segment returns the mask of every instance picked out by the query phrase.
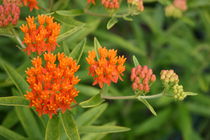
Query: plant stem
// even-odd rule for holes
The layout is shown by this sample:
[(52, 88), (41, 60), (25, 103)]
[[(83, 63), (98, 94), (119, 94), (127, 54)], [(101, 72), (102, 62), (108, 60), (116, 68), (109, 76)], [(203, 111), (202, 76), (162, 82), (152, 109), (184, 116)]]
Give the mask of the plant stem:
[(23, 49), (26, 48), (24, 44), (22, 42), (15, 30), (16, 29), (11, 29), (11, 30), (15, 37), (18, 42)]
[(105, 99), (116, 100), (127, 100), (140, 98), (147, 99), (151, 99), (158, 98), (164, 95), (161, 93), (159, 93), (159, 94), (147, 96), (134, 96), (136, 95), (130, 96), (102, 96), (104, 95), (100, 96)]

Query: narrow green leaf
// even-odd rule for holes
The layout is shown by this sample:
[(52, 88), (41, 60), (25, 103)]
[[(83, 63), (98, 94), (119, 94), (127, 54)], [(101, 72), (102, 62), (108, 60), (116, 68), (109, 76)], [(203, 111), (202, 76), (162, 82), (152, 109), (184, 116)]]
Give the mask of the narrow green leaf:
[(17, 107), (15, 107), (15, 110), (18, 117), (27, 135), (32, 139), (43, 139), (43, 136), (41, 132), (37, 122), (32, 112), (29, 108)]
[(26, 138), (17, 133), (6, 128), (2, 126), (0, 126), (0, 136), (2, 136), (9, 140), (26, 140)]
[(68, 37), (72, 35), (83, 28), (85, 26), (83, 25), (79, 25), (81, 26), (77, 26), (72, 29), (69, 30), (64, 33), (59, 35), (57, 39), (58, 42), (62, 41)]
[(185, 94), (190, 96), (194, 96), (199, 95), (197, 93), (189, 92), (184, 92)]
[(2, 126), (6, 127), (7, 128), (11, 128), (12, 127), (19, 122), (18, 118), (13, 116), (16, 116), (16, 112), (13, 110), (12, 110), (8, 113), (7, 114), (3, 121), (2, 122)]
[(71, 113), (72, 112), (67, 111), (63, 114), (60, 114), (60, 118), (64, 129), (69, 138), (69, 139), (74, 140), (80, 140), (80, 138), (76, 124), (76, 123)]
[(70, 54), (70, 55), (73, 59), (77, 60), (77, 64), (78, 64), (83, 53), (86, 45), (86, 39), (83, 40), (74, 48)]
[(104, 102), (104, 99), (102, 99), (100, 94), (98, 94), (85, 101), (80, 103), (80, 106), (84, 108), (88, 108), (97, 106)]
[(45, 134), (45, 140), (58, 140), (59, 136), (59, 120), (57, 116), (52, 117), (54, 118), (48, 120), (48, 122)]
[(108, 22), (107, 24), (107, 28), (108, 30), (112, 28), (118, 21), (118, 19), (114, 17), (112, 17)]
[(153, 115), (157, 116), (157, 115), (153, 107), (148, 103), (146, 99), (144, 99), (139, 96), (139, 97), (136, 98), (143, 103), (152, 113)]
[(11, 66), (5, 62), (2, 61), (4, 60), (0, 60), (0, 62), (6, 72), (9, 76), (9, 77), (15, 85), (20, 93), (22, 95), (26, 94), (25, 93), (28, 89), (28, 85), (27, 83), (21, 75)]
[(24, 98), (26, 97), (15, 96), (12, 96), (8, 97), (0, 97), (0, 105), (9, 106), (28, 106), (29, 105), (29, 101)]
[(92, 86), (85, 85), (79, 84), (75, 86), (77, 87), (76, 88), (82, 93), (88, 96), (94, 96), (98, 94), (100, 90), (99, 89)]
[(133, 54), (133, 62), (135, 67), (139, 65), (140, 65), (138, 60)]
[(115, 133), (129, 131), (130, 129), (130, 128), (118, 126), (110, 125), (106, 125), (102, 126), (81, 126), (83, 127), (79, 128), (79, 132), (82, 133)]
[(68, 18), (68, 16), (72, 17), (77, 16), (84, 14), (84, 11), (80, 9), (74, 9), (72, 10), (60, 10), (56, 11), (57, 14), (63, 16), (67, 16)]
[(171, 109), (166, 109), (158, 113), (158, 116), (154, 117), (150, 117), (150, 118), (146, 120), (145, 119), (141, 125), (140, 123), (138, 127), (134, 129), (134, 133), (140, 135), (138, 136), (143, 135), (145, 135), (143, 134), (149, 133), (156, 130), (160, 129), (162, 125), (168, 121), (171, 114)]
[(70, 52), (66, 42), (64, 40), (63, 43), (63, 50), (65, 55), (70, 56)]
[(82, 115), (79, 116), (76, 121), (79, 126), (85, 125), (89, 125), (93, 123), (96, 119), (98, 119), (99, 116), (104, 112), (108, 105), (106, 104), (102, 104), (98, 106), (90, 109), (82, 114)]
[(98, 50), (101, 46), (102, 47), (100, 43), (99, 42), (95, 36), (94, 38), (94, 49), (96, 53), (97, 58), (99, 59), (99, 55)]
[(4, 28), (6, 27), (2, 28), (0, 28), (0, 36), (13, 37), (14, 37), (14, 36), (10, 29), (8, 27)]

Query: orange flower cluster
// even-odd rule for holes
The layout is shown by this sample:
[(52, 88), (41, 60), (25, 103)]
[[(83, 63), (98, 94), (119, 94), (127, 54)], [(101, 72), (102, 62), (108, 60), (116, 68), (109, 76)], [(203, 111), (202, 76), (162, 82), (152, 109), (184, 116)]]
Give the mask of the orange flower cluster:
[(127, 4), (128, 3), (132, 5), (134, 5), (139, 9), (137, 10), (143, 11), (144, 10), (143, 1), (144, 0), (127, 0)]
[[(101, 0), (101, 4), (106, 8), (111, 9), (118, 9), (120, 5), (119, 2), (119, 0)], [(87, 0), (88, 4), (89, 3), (95, 4), (96, 3), (95, 0)]]
[(27, 46), (24, 50), (28, 52), (29, 55), (32, 52), (36, 52), (39, 54), (46, 51), (50, 52), (55, 50), (56, 46), (58, 46), (57, 42), (57, 38), (60, 32), (60, 24), (53, 22), (53, 17), (44, 15), (38, 15), (38, 24), (39, 22), (38, 28), (34, 21), (34, 17), (30, 17), (30, 15), (27, 19), (26, 17), (27, 23), (26, 25), (22, 25), (20, 28), (24, 33), (24, 39), (23, 44), (24, 42)]
[(29, 7), (30, 9), (31, 12), (33, 9), (39, 9), (37, 0), (22, 0), (24, 5)]
[(150, 70), (147, 66), (143, 66), (143, 67), (140, 65), (136, 66), (138, 67), (132, 68), (131, 75), (131, 81), (133, 81), (132, 87), (134, 91), (138, 90), (146, 92), (149, 92), (150, 90), (150, 84), (156, 80), (156, 76), (153, 73), (151, 68)]
[(102, 0), (101, 2), (102, 4), (105, 8), (114, 9), (118, 9), (119, 7), (119, 0)]
[[(57, 113), (61, 109), (63, 113), (67, 110), (65, 109), (70, 109), (70, 105), (73, 101), (74, 103), (74, 98), (78, 95), (78, 91), (73, 87), (80, 81), (77, 76), (75, 78), (74, 74), (79, 68), (79, 67), (74, 60), (70, 57), (66, 57), (63, 53), (55, 55), (54, 55), (50, 53), (46, 53), (45, 52), (44, 57), (45, 62), (43, 63), (41, 58), (39, 57), (33, 59), (32, 61), (33, 67), (29, 68), (26, 72), (27, 76), (27, 81), (30, 85), (31, 91), (27, 93), (26, 98), (31, 101), (30, 102), (30, 106), (35, 107), (40, 116), (44, 114), (48, 114), (52, 119), (52, 115)], [(55, 63), (60, 62), (57, 64)]]
[(96, 52), (94, 51), (90, 51), (88, 52), (88, 56), (86, 59), (89, 65), (90, 65), (89, 70), (89, 74), (93, 76), (95, 81), (94, 81), (93, 85), (99, 84), (100, 88), (102, 88), (104, 84), (104, 83), (110, 85), (111, 82), (117, 83), (118, 81), (118, 77), (121, 81), (122, 80), (121, 76), (125, 70), (125, 68), (124, 64), (126, 60), (127, 59), (123, 57), (125, 56), (115, 56), (117, 55), (117, 51), (113, 49), (109, 50), (105, 49), (107, 48), (98, 48), (99, 58), (96, 58)]

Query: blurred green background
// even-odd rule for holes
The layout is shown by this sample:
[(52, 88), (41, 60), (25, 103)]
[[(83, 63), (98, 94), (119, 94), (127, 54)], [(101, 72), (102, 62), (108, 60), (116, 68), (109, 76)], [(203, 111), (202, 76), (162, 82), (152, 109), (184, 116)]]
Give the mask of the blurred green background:
[[(101, 139), (108, 140), (181, 140), (210, 140), (210, 43), (210, 0), (187, 0), (188, 10), (184, 12), (181, 18), (166, 17), (164, 10), (168, 3), (168, 0), (144, 0), (145, 11), (138, 15), (131, 17), (133, 21), (129, 21), (119, 18), (119, 22), (109, 30), (106, 29), (107, 23), (110, 18), (93, 16), (87, 14), (67, 16), (58, 13), (53, 15), (57, 21), (62, 24), (62, 32), (80, 25), (81, 29), (63, 41), (59, 43), (61, 47), (55, 51), (63, 51), (64, 47), (67, 51), (71, 51), (77, 43), (86, 37), (87, 39), (87, 46), (80, 62), (81, 68), (77, 74), (82, 79), (78, 87), (80, 94), (76, 99), (78, 102), (83, 100), (98, 93), (100, 88), (91, 86), (93, 79), (87, 75), (87, 65), (85, 59), (87, 55), (87, 51), (93, 48), (93, 38), (97, 37), (101, 44), (106, 47), (118, 49), (118, 53), (127, 56), (126, 66), (127, 70), (123, 77), (124, 81), (117, 84), (112, 84), (109, 90), (109, 95), (132, 95), (134, 94), (131, 88), (130, 75), (130, 71), (133, 66), (132, 55), (136, 56), (142, 65), (147, 65), (151, 68), (159, 79), (159, 74), (162, 69), (174, 69), (179, 76), (181, 83), (186, 91), (198, 93), (198, 96), (187, 97), (183, 102), (177, 102), (170, 98), (165, 97), (160, 99), (150, 100), (158, 115), (155, 117), (150, 112), (141, 102), (135, 100), (123, 101), (115, 101), (107, 100), (109, 106), (94, 124), (102, 124), (113, 121), (117, 124), (131, 128), (131, 131), (123, 133), (110, 134)], [(14, 37), (10, 37), (0, 36), (0, 57), (15, 67), (21, 75), (25, 75), (24, 71), (30, 64), (30, 58), (18, 49), (16, 41)], [(24, 135), (26, 135), (13, 107), (8, 107), (0, 106), (0, 123), (4, 126)], [(57, 0), (52, 7), (52, 11), (60, 10), (79, 9), (83, 9), (86, 4), (86, 0)], [(0, 96), (11, 96), (13, 85), (4, 70), (0, 66)], [(16, 28), (22, 39), (23, 35), (18, 28), (24, 21), (25, 17), (48, 12), (41, 10), (31, 12), (25, 7), (21, 9), (21, 18)], [(153, 86), (150, 94), (155, 94), (161, 91), (161, 83), (158, 79)], [(107, 12), (101, 5), (91, 6), (90, 11), (102, 13)], [(74, 108), (75, 116), (79, 116), (84, 110), (80, 108)], [(39, 0), (43, 7), (49, 7), (47, 2)]]

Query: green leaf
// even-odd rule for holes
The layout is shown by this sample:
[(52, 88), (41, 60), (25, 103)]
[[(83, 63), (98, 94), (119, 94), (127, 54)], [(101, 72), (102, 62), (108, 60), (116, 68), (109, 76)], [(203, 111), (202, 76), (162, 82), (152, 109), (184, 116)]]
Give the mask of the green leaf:
[(112, 17), (108, 22), (107, 24), (107, 28), (108, 30), (112, 28), (118, 21), (118, 19), (114, 17)]
[(0, 105), (9, 106), (28, 106), (29, 105), (29, 101), (24, 98), (26, 97), (15, 96), (12, 96), (8, 97), (0, 97)]
[(86, 45), (86, 39), (83, 40), (74, 48), (70, 54), (70, 55), (73, 59), (77, 60), (77, 64), (78, 64), (82, 55), (84, 51), (84, 49)]
[(80, 103), (80, 106), (84, 108), (88, 108), (97, 106), (104, 102), (104, 99), (101, 98), (101, 94), (98, 94), (85, 101)]
[(29, 108), (17, 107), (15, 107), (15, 110), (18, 117), (26, 133), (30, 138), (35, 139), (43, 139), (43, 136), (41, 132), (37, 122), (32, 112)]
[(81, 126), (83, 127), (79, 128), (79, 132), (82, 133), (115, 133), (129, 131), (130, 129), (130, 128), (118, 126), (109, 125), (106, 125), (102, 126)]
[(0, 36), (13, 37), (14, 37), (13, 33), (10, 31), (12, 30), (7, 27), (3, 27), (5, 28), (0, 28)]
[(184, 92), (184, 94), (191, 96), (195, 96), (199, 94), (191, 92), (190, 92)]
[(60, 10), (56, 11), (57, 14), (63, 16), (67, 16), (68, 18), (68, 16), (72, 17), (77, 16), (84, 14), (84, 11), (80, 9), (74, 9), (72, 10)]
[(81, 26), (77, 26), (72, 29), (69, 30), (59, 35), (57, 39), (57, 42), (63, 41), (64, 40), (75, 33), (80, 30), (85, 26), (83, 25), (79, 25)]
[(146, 120), (145, 119), (141, 125), (140, 123), (138, 127), (134, 129), (134, 133), (139, 135), (139, 136), (153, 131), (156, 130), (160, 129), (162, 125), (168, 121), (171, 114), (171, 109), (166, 109), (158, 113), (158, 116), (154, 117), (150, 117), (150, 118)]
[(157, 116), (157, 115), (153, 107), (148, 103), (146, 99), (144, 99), (139, 96), (136, 98), (143, 103), (152, 113), (153, 115)]
[(53, 118), (48, 120), (48, 122), (45, 134), (45, 140), (58, 140), (59, 136), (59, 120), (57, 116), (53, 116)]
[(99, 116), (104, 112), (108, 105), (106, 104), (102, 104), (98, 106), (90, 109), (82, 114), (82, 115), (79, 116), (76, 121), (79, 126), (85, 125), (89, 125), (93, 123), (96, 119), (98, 119)]
[(3, 59), (2, 61), (0, 57), (0, 62), (6, 72), (9, 76), (9, 77), (15, 85), (20, 93), (22, 95), (26, 94), (25, 93), (28, 89), (28, 85), (27, 83), (21, 75), (11, 66), (5, 62), (3, 62)]
[(135, 67), (139, 65), (140, 65), (138, 60), (133, 54), (133, 62)]
[(0, 126), (0, 136), (2, 136), (7, 139), (10, 140), (26, 140), (26, 138), (17, 133), (6, 128), (2, 126)]
[(12, 110), (8, 113), (7, 114), (3, 121), (2, 122), (2, 126), (6, 127), (7, 128), (11, 128), (12, 127), (19, 122), (18, 118), (13, 116), (16, 116), (16, 112), (13, 110), (15, 109)]
[(98, 50), (101, 46), (102, 47), (100, 43), (99, 42), (95, 36), (94, 38), (94, 49), (96, 53), (97, 58), (99, 59), (99, 55)]
[(99, 89), (92, 86), (85, 85), (79, 84), (75, 86), (77, 87), (76, 88), (82, 93), (88, 96), (93, 96), (97, 95), (100, 91)]
[(60, 114), (60, 118), (64, 129), (69, 138), (69, 139), (74, 140), (80, 140), (80, 138), (76, 124), (76, 123), (71, 113), (72, 112), (67, 111), (63, 114)]

